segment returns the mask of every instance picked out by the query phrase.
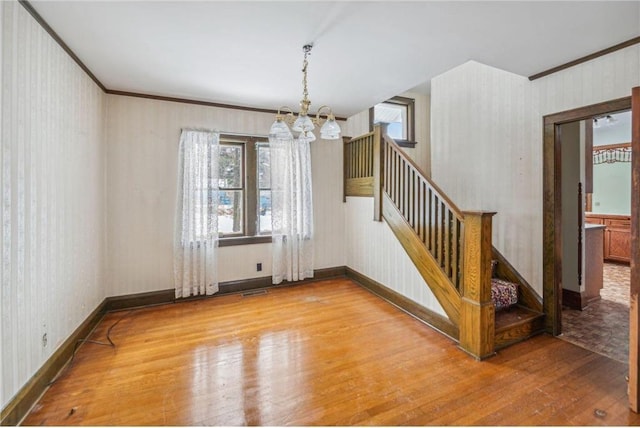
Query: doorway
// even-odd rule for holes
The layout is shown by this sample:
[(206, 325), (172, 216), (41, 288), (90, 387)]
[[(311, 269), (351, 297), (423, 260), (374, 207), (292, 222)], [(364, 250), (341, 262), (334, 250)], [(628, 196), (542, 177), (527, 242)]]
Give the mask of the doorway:
[(562, 285), (563, 263), (563, 243), (562, 234), (563, 230), (562, 183), (562, 152), (560, 127), (565, 124), (587, 120), (614, 112), (619, 112), (631, 109), (631, 96), (620, 99), (546, 116), (544, 118), (543, 169), (543, 305), (546, 316), (545, 325), (548, 332), (556, 336), (562, 334)]
[(561, 216), (562, 210), (559, 168), (562, 154), (558, 129), (561, 124), (590, 118), (599, 115), (631, 109), (631, 147), (632, 151), (631, 172), (631, 272), (629, 308), (629, 365), (628, 386), (629, 404), (633, 412), (640, 411), (640, 86), (630, 90), (632, 96), (550, 115), (544, 116), (543, 155), (543, 261), (542, 274), (543, 278), (542, 295), (546, 331), (554, 335), (559, 335), (562, 331), (562, 296), (561, 291), (562, 259)]
[(632, 411), (638, 412), (640, 408), (640, 268), (640, 87), (634, 87), (631, 96), (607, 102), (545, 116), (543, 136), (543, 307), (546, 315), (545, 322), (546, 331), (554, 335), (559, 335), (562, 331), (562, 284), (561, 280), (562, 270), (562, 215), (560, 165), (562, 155), (559, 132), (559, 126), (565, 123), (587, 119), (610, 112), (616, 112), (632, 109), (632, 154), (631, 245), (630, 283), (629, 338), (629, 368), (628, 383), (629, 403)]
[(631, 111), (603, 114), (590, 119), (562, 124), (559, 131), (562, 147), (561, 165), (562, 217), (562, 315), (561, 319), (562, 339), (624, 363), (628, 361), (629, 336), (630, 238), (631, 175)]

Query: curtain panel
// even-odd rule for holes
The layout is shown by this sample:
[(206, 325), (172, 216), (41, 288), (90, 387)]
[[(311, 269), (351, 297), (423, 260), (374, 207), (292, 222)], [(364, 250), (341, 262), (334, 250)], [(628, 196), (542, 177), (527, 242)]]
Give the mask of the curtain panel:
[(179, 155), (177, 204), (174, 240), (174, 281), (176, 298), (182, 298), (194, 295), (211, 295), (218, 291), (217, 253), (218, 239), (218, 220), (217, 216), (218, 186), (219, 133), (214, 132), (191, 130), (183, 130), (180, 138)]
[(283, 280), (295, 281), (313, 277), (313, 215), (311, 162), (309, 142), (304, 139), (282, 138), (270, 136), (272, 224), (272, 284), (280, 284)]

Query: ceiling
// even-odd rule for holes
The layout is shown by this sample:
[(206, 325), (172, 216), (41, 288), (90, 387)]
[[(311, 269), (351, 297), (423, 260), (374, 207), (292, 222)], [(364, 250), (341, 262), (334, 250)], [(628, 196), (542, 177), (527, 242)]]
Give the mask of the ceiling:
[(612, 46), (640, 35), (640, 1), (497, 2), (397, 1), (295, 1), (30, 1), (33, 7), (81, 60), (108, 89), (270, 109), (286, 104), (296, 109), (302, 96), (301, 69), (303, 44), (314, 43), (309, 62), (309, 95), (313, 111), (322, 104), (330, 104), (338, 116), (349, 116), (407, 90), (428, 91), (430, 79), (470, 59), (518, 74), (528, 76)]

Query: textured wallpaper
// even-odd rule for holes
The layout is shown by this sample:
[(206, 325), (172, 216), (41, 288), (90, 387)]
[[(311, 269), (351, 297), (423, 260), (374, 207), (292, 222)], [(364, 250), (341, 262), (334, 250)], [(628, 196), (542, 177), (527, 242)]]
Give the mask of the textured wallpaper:
[(373, 198), (349, 197), (347, 201), (346, 221), (347, 225), (347, 265), (357, 271), (446, 318), (448, 317), (387, 223), (373, 221)]
[(2, 64), (1, 133), (1, 167), (0, 180), (2, 200), (1, 225), (1, 314), (0, 345), (2, 378), (0, 400), (3, 408), (55, 350), (85, 319), (106, 296), (102, 286), (105, 224), (104, 208), (105, 176), (103, 134), (104, 94), (17, 2), (0, 2)]
[[(169, 289), (173, 288), (172, 261), (172, 250), (177, 180), (178, 145), (181, 127), (215, 129), (222, 132), (255, 135), (267, 135), (274, 118), (272, 114), (111, 95), (107, 95), (107, 137), (108, 191), (107, 195), (108, 225), (107, 241), (108, 295), (119, 295)], [(314, 210), (315, 250), (315, 269), (345, 266), (344, 205), (342, 201), (342, 140), (327, 141), (318, 139), (311, 144)], [(271, 275), (271, 243), (219, 248), (220, 282)], [(260, 261), (265, 269), (258, 273), (255, 266)]]

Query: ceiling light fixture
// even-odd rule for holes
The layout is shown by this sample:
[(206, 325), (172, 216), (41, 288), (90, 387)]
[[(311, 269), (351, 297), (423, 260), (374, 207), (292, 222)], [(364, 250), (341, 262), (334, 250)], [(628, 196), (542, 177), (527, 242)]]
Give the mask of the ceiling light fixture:
[[(321, 126), (320, 135), (321, 139), (334, 140), (340, 138), (341, 130), (330, 107), (325, 105), (321, 106), (318, 110), (315, 118), (309, 116), (309, 109), (311, 102), (308, 97), (307, 78), (308, 58), (312, 48), (312, 44), (308, 44), (303, 46), (304, 57), (302, 70), (303, 74), (303, 98), (300, 102), (300, 111), (296, 119), (292, 109), (286, 106), (280, 107), (276, 116), (276, 120), (272, 125), (270, 131), (270, 135), (280, 138), (293, 138), (292, 131), (300, 133), (298, 138), (303, 139), (310, 142), (316, 139), (313, 131), (316, 125)], [(326, 121), (320, 117), (322, 113), (326, 116)], [(321, 112), (329, 111), (325, 113)]]
[(606, 114), (608, 115), (603, 115), (594, 117), (594, 121), (593, 124), (594, 128), (598, 128), (602, 126), (609, 126), (615, 124), (619, 120), (614, 117), (610, 115)]

